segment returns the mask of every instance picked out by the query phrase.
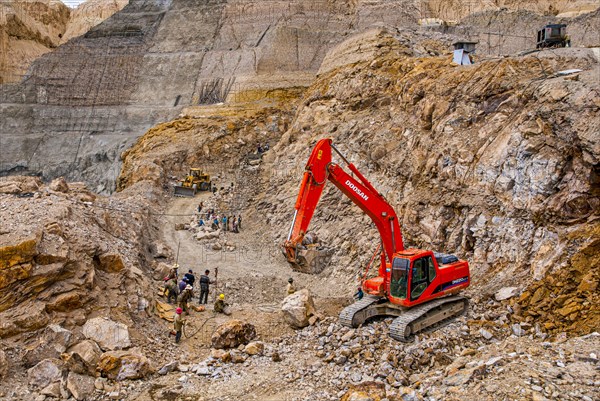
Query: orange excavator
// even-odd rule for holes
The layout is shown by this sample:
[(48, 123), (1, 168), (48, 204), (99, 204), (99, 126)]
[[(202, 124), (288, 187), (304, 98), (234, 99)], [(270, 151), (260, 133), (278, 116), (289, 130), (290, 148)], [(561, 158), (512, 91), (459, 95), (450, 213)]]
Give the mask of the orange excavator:
[[(361, 286), (366, 296), (342, 310), (340, 317), (341, 324), (350, 327), (357, 327), (375, 316), (395, 316), (389, 328), (391, 337), (404, 342), (412, 341), (415, 334), (436, 329), (465, 313), (468, 307), (468, 300), (456, 294), (470, 285), (470, 275), (468, 262), (451, 255), (413, 248), (405, 249), (397, 216), (393, 208), (386, 200), (358, 170), (333, 144), (331, 139), (321, 139), (315, 146), (307, 163), (296, 203), (293, 220), (287, 239), (282, 246), (288, 261), (296, 270), (304, 262), (299, 254), (307, 248), (302, 245), (319, 199), (328, 179), (369, 216), (379, 231), (381, 242), (365, 271)], [(368, 269), (378, 255), (380, 264), (377, 276), (367, 280)], [(339, 156), (354, 176), (332, 161), (332, 150)]]

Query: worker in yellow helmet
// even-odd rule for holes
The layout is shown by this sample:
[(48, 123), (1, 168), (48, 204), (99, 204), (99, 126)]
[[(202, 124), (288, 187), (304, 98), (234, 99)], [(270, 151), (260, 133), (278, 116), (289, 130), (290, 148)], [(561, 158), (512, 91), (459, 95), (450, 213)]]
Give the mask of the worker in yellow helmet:
[(214, 311), (218, 313), (222, 313), (230, 316), (231, 312), (229, 311), (229, 307), (228, 304), (224, 301), (225, 297), (226, 296), (222, 293), (221, 293), (218, 298), (214, 305)]

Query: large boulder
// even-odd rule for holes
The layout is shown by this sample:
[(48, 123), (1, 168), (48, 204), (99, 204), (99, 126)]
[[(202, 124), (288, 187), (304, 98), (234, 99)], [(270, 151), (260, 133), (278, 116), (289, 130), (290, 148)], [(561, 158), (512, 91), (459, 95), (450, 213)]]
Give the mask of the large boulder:
[(37, 177), (23, 176), (11, 176), (7, 177), (0, 177), (0, 194), (4, 193), (17, 194), (30, 192), (34, 192), (38, 191), (43, 184), (41, 180)]
[(148, 359), (137, 350), (129, 351), (112, 351), (104, 353), (101, 357), (96, 370), (104, 377), (114, 380), (138, 379), (143, 378), (155, 372)]
[(26, 351), (22, 357), (23, 364), (27, 367), (31, 367), (45, 359), (59, 359), (62, 353), (71, 345), (73, 337), (73, 333), (57, 324), (50, 324), (38, 335), (35, 342), (26, 347)]
[(89, 376), (83, 375), (73, 372), (69, 372), (66, 382), (66, 386), (76, 400), (86, 400), (91, 397), (95, 390), (95, 378)]
[(63, 370), (62, 361), (57, 359), (45, 359), (33, 367), (28, 370), (28, 381), (31, 386), (41, 389), (46, 387), (52, 383), (61, 380)]
[(259, 341), (253, 341), (255, 342), (251, 342), (245, 346), (244, 351), (247, 354), (252, 356), (255, 355), (262, 355), (264, 351), (264, 343), (263, 343)]
[(95, 376), (96, 372), (96, 367), (102, 354), (100, 347), (93, 340), (85, 340), (68, 349), (68, 350), (62, 357), (68, 370), (82, 375)]
[(364, 382), (354, 385), (350, 385), (348, 391), (342, 396), (341, 401), (378, 401), (386, 399), (386, 392), (384, 383), (380, 382), (374, 382)]
[(55, 324), (50, 324), (44, 331), (43, 336), (46, 342), (52, 343), (58, 351), (63, 352), (72, 345), (73, 341), (73, 333), (59, 325)]
[(81, 375), (94, 376), (96, 375), (96, 366), (90, 364), (86, 361), (77, 353), (73, 353), (69, 354), (63, 354), (62, 358), (65, 364), (65, 369), (71, 372), (76, 373)]
[(88, 320), (83, 327), (83, 333), (85, 337), (94, 341), (104, 350), (113, 350), (127, 348), (131, 346), (128, 329), (125, 324), (115, 322), (105, 317), (98, 317)]
[(49, 189), (53, 191), (66, 193), (69, 192), (69, 187), (66, 181), (63, 177), (61, 177), (54, 179), (49, 185)]
[(68, 349), (67, 352), (69, 354), (77, 354), (87, 363), (92, 366), (96, 366), (102, 354), (102, 351), (98, 345), (94, 341), (90, 340), (85, 340)]
[(237, 347), (242, 344), (246, 344), (256, 337), (256, 329), (252, 324), (238, 320), (231, 320), (219, 326), (213, 334), (211, 339), (213, 348), (220, 349), (232, 348)]
[(287, 296), (282, 303), (282, 312), (287, 323), (294, 328), (302, 328), (309, 325), (309, 318), (315, 314), (315, 308), (313, 300), (308, 289), (304, 289)]

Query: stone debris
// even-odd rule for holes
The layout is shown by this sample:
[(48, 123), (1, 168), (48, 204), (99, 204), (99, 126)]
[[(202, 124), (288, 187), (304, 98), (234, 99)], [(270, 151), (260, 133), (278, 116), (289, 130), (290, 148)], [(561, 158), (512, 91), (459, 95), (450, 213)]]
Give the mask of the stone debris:
[(517, 295), (518, 295), (518, 288), (516, 287), (505, 287), (501, 289), (494, 295), (496, 301), (501, 301), (509, 299)]
[(50, 190), (58, 192), (67, 193), (69, 192), (69, 187), (64, 177), (60, 177), (55, 179), (50, 183), (49, 188)]
[(363, 382), (356, 385), (351, 385), (347, 392), (342, 396), (341, 401), (381, 401), (387, 398), (385, 386), (383, 382)]
[(166, 374), (174, 371), (177, 370), (179, 363), (176, 361), (172, 361), (163, 366), (158, 370), (158, 374), (162, 375), (166, 375)]
[(258, 355), (262, 355), (264, 351), (264, 343), (256, 341), (255, 341), (248, 343), (244, 348), (244, 352), (249, 355), (251, 356)]

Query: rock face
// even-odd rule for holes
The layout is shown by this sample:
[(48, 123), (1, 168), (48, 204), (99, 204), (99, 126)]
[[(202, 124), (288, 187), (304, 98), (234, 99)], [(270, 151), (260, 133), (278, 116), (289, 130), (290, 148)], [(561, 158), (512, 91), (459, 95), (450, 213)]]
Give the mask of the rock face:
[(600, 251), (600, 226), (595, 224), (588, 227), (581, 227), (570, 234), (575, 238), (588, 238), (592, 240), (577, 247), (567, 266), (549, 274), (542, 280), (534, 282), (519, 298), (511, 300), (513, 307), (521, 310), (519, 317), (543, 323), (545, 331), (555, 335), (565, 332), (581, 335), (596, 331), (600, 324), (600, 310), (588, 305), (597, 305), (600, 300), (598, 289), (600, 285), (600, 261), (597, 256)]
[(315, 311), (314, 301), (313, 300), (308, 289), (303, 289), (287, 296), (283, 301), (281, 309), (287, 323), (294, 328), (301, 328), (306, 327), (309, 323), (309, 318), (314, 315)]
[(91, 28), (100, 23), (125, 6), (129, 0), (89, 0), (82, 4), (76, 10), (70, 10), (62, 1), (28, 0), (4, 0), (0, 6), (0, 84), (15, 83), (22, 80), (32, 62), (69, 40), (86, 32)]
[(69, 20), (64, 33), (61, 39), (61, 43), (65, 43), (74, 38), (84, 34), (94, 27), (110, 17), (115, 13), (119, 11), (129, 3), (129, 0), (87, 0), (75, 9), (71, 11)]
[(494, 297), (495, 297), (496, 301), (502, 301), (513, 297), (518, 294), (518, 288), (516, 287), (504, 287), (497, 292)]
[[(68, 41), (53, 52), (37, 60), (30, 70), (30, 78), (4, 92), (5, 107), (1, 108), (0, 128), (4, 133), (0, 172), (23, 171), (42, 174), (45, 179), (64, 175), (70, 180), (86, 180), (98, 192), (113, 192), (120, 163), (120, 154), (148, 129), (157, 123), (176, 117), (184, 106), (206, 105), (288, 97), (292, 93), (296, 94), (313, 83), (327, 51), (351, 35), (379, 26), (416, 28), (423, 17), (459, 19), (474, 11), (491, 10), (488, 18), (473, 19), (471, 24), (450, 29), (440, 28), (453, 34), (454, 40), (471, 32), (476, 36), (489, 31), (489, 25), (510, 12), (489, 1), (473, 7), (473, 2), (454, 1), (449, 8), (441, 7), (438, 2), (409, 0), (390, 2), (382, 0), (363, 2), (309, 2), (294, 0), (288, 2), (177, 0), (130, 0), (125, 7), (83, 35)], [(90, 21), (90, 26), (122, 6), (126, 1), (106, 2), (115, 5), (97, 6), (94, 0), (76, 10), (66, 36), (76, 35), (89, 24), (76, 21)], [(586, 46), (594, 44), (582, 41), (598, 32), (595, 20), (587, 15), (578, 18), (590, 20), (589, 27), (572, 37)], [(538, 16), (519, 26), (527, 36), (550, 18)], [(544, 6), (518, 3), (514, 8), (540, 11)], [(531, 48), (531, 43), (513, 39), (514, 49)], [(498, 45), (480, 51), (496, 54)], [(542, 2), (561, 10), (560, 2)], [(496, 30), (503, 32), (511, 25), (507, 23)], [(73, 147), (61, 146), (70, 142), (79, 144)], [(88, 55), (80, 58), (82, 50)]]
[(34, 1), (24, 1), (11, 0), (0, 3), (0, 84), (18, 82), (26, 72), (31, 62), (58, 46), (69, 19), (69, 9), (62, 2)]
[(87, 321), (83, 327), (83, 334), (89, 339), (94, 341), (104, 350), (113, 350), (127, 348), (131, 346), (131, 342), (129, 338), (129, 334), (128, 327), (124, 324), (115, 322), (107, 318), (101, 317), (97, 317)]
[(113, 351), (102, 354), (97, 367), (98, 372), (104, 377), (114, 380), (120, 381), (130, 379), (138, 379), (143, 378), (154, 372), (154, 370), (147, 358), (137, 351), (132, 350), (130, 351)]
[[(127, 207), (126, 202), (115, 199), (109, 200), (93, 196), (82, 183), (68, 183), (68, 192), (55, 191), (44, 185), (38, 179), (23, 177), (2, 177), (0, 181), (0, 219), (3, 223), (0, 229), (0, 324), (0, 337), (4, 338), (25, 332), (41, 329), (54, 322), (60, 322), (61, 326), (40, 333), (35, 338), (37, 344), (23, 358), (29, 367), (45, 358), (55, 358), (71, 346), (67, 331), (86, 322), (87, 305), (93, 301), (96, 312), (106, 309), (106, 316), (115, 305), (136, 312), (145, 293), (152, 293), (149, 276), (153, 270), (153, 250), (138, 252), (137, 245), (146, 242), (150, 244), (157, 235), (157, 228), (150, 227), (152, 219), (132, 219), (106, 213), (106, 209), (95, 209), (92, 205)], [(136, 208), (143, 204), (143, 200), (137, 198), (134, 202)], [(14, 188), (8, 193), (3, 193), (2, 188)]]
[(238, 320), (232, 320), (221, 325), (216, 329), (211, 338), (212, 346), (213, 348), (220, 349), (235, 348), (242, 344), (246, 344), (256, 337), (256, 329), (252, 324)]

